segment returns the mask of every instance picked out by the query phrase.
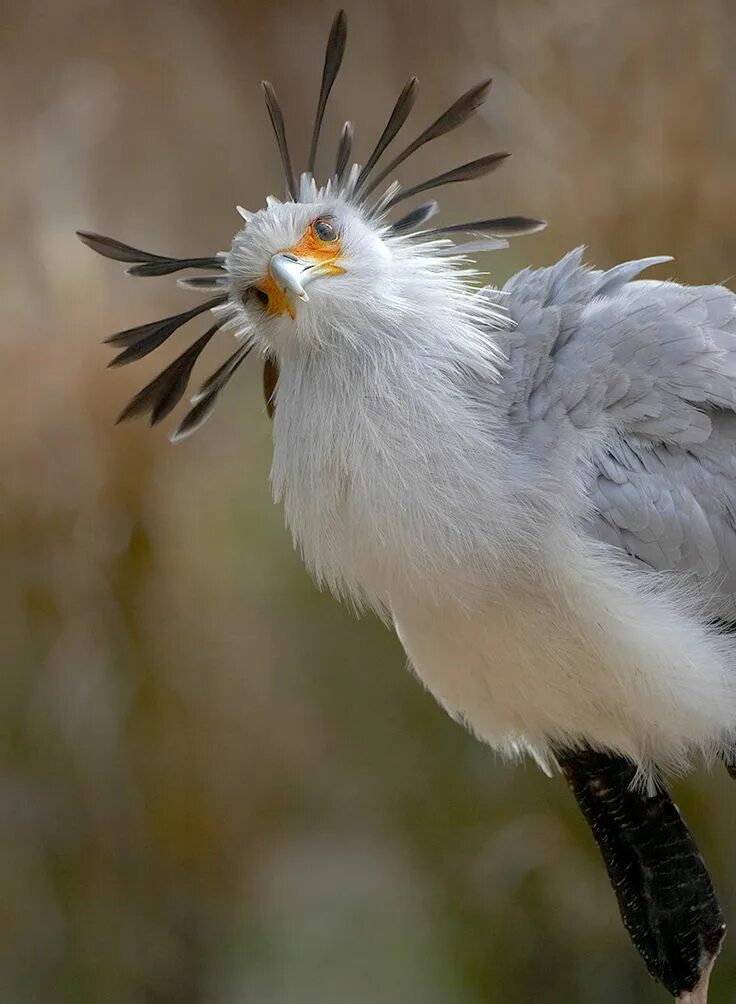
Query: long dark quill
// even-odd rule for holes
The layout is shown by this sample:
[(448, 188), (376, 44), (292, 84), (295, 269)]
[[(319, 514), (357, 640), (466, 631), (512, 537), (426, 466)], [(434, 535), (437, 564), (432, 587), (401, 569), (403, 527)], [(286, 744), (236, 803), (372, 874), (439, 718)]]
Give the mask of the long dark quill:
[(123, 410), (117, 420), (118, 423), (137, 417), (150, 412), (150, 424), (155, 425), (170, 413), (185, 393), (194, 365), (204, 349), (214, 335), (224, 323), (224, 319), (215, 323), (198, 339), (182, 353), (136, 395)]
[(448, 133), (463, 124), (477, 107), (485, 101), (492, 81), (488, 79), (467, 90), (462, 96), (398, 155), (371, 183), (365, 191), (365, 195), (369, 194), (389, 175), (414, 152), (425, 144)]
[(200, 314), (227, 301), (227, 293), (215, 297), (184, 312), (117, 333), (104, 340), (109, 344), (126, 346), (127, 347), (110, 362), (109, 367), (116, 367), (140, 359), (160, 346), (181, 326)]
[(346, 169), (349, 161), (353, 143), (354, 133), (352, 123), (346, 122), (343, 127), (341, 134), (336, 157), (334, 175), (336, 181), (338, 185), (342, 184)]
[(422, 236), (434, 236), (446, 234), (482, 232), (501, 237), (515, 237), (534, 233), (546, 228), (546, 221), (522, 216), (503, 217), (442, 226), (423, 232)]
[(488, 155), (436, 176), (426, 181), (401, 191), (390, 200), (386, 208), (389, 209), (398, 203), (420, 193), (445, 185), (472, 180), (485, 176), (497, 168), (510, 154), (503, 152)]
[(375, 147), (361, 171), (356, 183), (356, 193), (360, 191), (369, 175), (384, 152), (403, 126), (407, 119), (415, 102), (418, 78), (413, 76), (405, 85), (392, 111), (387, 124), (382, 133)]
[(172, 442), (176, 442), (192, 434), (210, 417), (220, 393), (244, 361), (252, 349), (252, 344), (242, 346), (228, 361), (229, 368), (222, 367), (217, 371), (220, 375), (219, 379), (211, 383), (209, 389), (205, 392), (200, 391), (195, 397), (193, 405), (170, 438)]
[(335, 17), (332, 24), (326, 48), (322, 80), (309, 153), (308, 164), (308, 171), (313, 175), (316, 159), (320, 132), (329, 95), (340, 68), (345, 50), (347, 35), (347, 21), (345, 11), (341, 9)]
[(126, 263), (132, 263), (135, 267), (127, 270), (129, 274), (139, 276), (157, 276), (169, 274), (188, 268), (224, 268), (223, 259), (217, 256), (199, 257), (181, 259), (158, 255), (138, 249), (110, 237), (87, 231), (77, 231), (77, 236), (89, 248), (104, 257)]
[(431, 201), (412, 210), (398, 220), (391, 224), (387, 232), (389, 236), (393, 236), (403, 234), (410, 231), (423, 224), (437, 212), (439, 207), (437, 201)]
[(264, 80), (262, 83), (267, 109), (276, 138), (283, 169), (287, 191), (290, 197), (296, 201), (296, 188), (293, 169), (289, 152), (283, 114), (275, 92), (270, 82)]

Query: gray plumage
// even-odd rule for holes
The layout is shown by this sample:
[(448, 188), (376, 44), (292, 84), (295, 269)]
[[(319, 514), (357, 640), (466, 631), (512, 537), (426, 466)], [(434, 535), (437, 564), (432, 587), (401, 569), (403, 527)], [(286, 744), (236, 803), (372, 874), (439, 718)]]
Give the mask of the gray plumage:
[[(551, 268), (521, 271), (506, 284), (504, 301), (517, 326), (496, 338), (508, 359), (499, 387), (516, 437), (540, 455), (571, 448), (589, 465), (591, 501), (595, 511), (587, 523), (590, 534), (615, 546), (642, 567), (687, 573), (701, 591), (708, 616), (736, 622), (736, 316), (733, 293), (720, 286), (685, 287), (669, 282), (631, 280), (651, 265), (671, 260), (664, 256), (625, 263), (605, 272), (582, 266), (582, 249), (576, 249)], [(614, 431), (586, 457), (586, 438), (610, 424)]]

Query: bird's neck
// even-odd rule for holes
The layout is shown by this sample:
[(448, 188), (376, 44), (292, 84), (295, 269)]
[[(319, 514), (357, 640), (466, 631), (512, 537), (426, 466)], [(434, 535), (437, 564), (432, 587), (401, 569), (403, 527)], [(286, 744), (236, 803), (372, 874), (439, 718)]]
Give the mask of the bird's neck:
[[(466, 332), (449, 316), (414, 313), (411, 333), (394, 332), (392, 339), (378, 337), (369, 317), (363, 338), (347, 338), (316, 349), (296, 348), (282, 356), (274, 427), (273, 485), (275, 498), (283, 500), (287, 521), (311, 571), (335, 591), (379, 606), (400, 580), (432, 581), (450, 563), (469, 567), (479, 554), (488, 552), (488, 514), (495, 511), (508, 528), (514, 523), (507, 504), (506, 478), (513, 469), (510, 452), (499, 435), (493, 406), (495, 379), (492, 330)], [(479, 351), (479, 338), (485, 340), (487, 352)]]

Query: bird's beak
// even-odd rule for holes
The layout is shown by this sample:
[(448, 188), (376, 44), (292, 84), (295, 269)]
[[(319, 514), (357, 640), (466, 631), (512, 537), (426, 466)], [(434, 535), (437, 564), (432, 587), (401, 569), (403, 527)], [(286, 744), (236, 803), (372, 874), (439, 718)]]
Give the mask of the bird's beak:
[(309, 298), (303, 286), (309, 281), (309, 271), (313, 266), (289, 252), (282, 252), (273, 255), (270, 261), (269, 270), (274, 280), (286, 293), (290, 293), (307, 303)]
[(293, 318), (293, 312), (289, 304), (289, 297), (295, 297), (308, 303), (309, 297), (304, 287), (316, 277), (341, 274), (345, 271), (335, 263), (335, 258), (312, 258), (296, 255), (289, 250), (272, 255), (269, 265), (269, 275), (284, 298), (283, 304), (273, 303), (279, 313), (286, 309)]

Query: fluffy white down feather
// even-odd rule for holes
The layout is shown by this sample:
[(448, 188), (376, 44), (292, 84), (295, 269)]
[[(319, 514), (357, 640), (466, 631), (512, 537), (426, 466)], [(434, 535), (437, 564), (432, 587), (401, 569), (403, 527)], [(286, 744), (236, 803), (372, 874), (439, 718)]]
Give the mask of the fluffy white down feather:
[(294, 243), (310, 218), (327, 211), (341, 224), (344, 275), (315, 281), (295, 320), (254, 316), (255, 306), (238, 305), (240, 330), (255, 333), (280, 366), (274, 427), (273, 488), (308, 567), (318, 581), (357, 606), (368, 605), (393, 622), (417, 675), (444, 706), (486, 742), (510, 752), (527, 749), (544, 763), (551, 746), (583, 743), (627, 754), (647, 773), (655, 767), (682, 769), (696, 751), (710, 755), (732, 747), (736, 730), (736, 641), (710, 624), (715, 618), (736, 621), (733, 590), (736, 573), (736, 298), (726, 289), (629, 280), (656, 258), (602, 273), (582, 266), (580, 249), (550, 268), (518, 273), (502, 291), (473, 289), (467, 262), (443, 254), (443, 244), (387, 236), (381, 226), (327, 191), (310, 204), (276, 203), (249, 218), (227, 260), (236, 288), (262, 275), (269, 255)]

